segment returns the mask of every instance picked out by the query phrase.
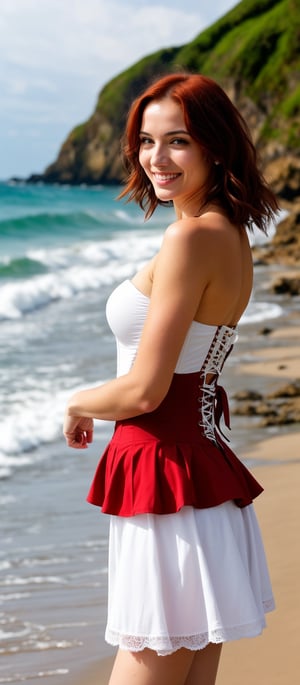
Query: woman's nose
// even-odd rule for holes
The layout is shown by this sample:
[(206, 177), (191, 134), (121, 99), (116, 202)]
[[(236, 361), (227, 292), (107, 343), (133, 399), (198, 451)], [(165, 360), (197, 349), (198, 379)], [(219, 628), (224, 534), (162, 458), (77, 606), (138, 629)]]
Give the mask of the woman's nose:
[(155, 165), (163, 165), (168, 163), (168, 157), (167, 152), (165, 146), (159, 145), (153, 147), (152, 154), (152, 164)]

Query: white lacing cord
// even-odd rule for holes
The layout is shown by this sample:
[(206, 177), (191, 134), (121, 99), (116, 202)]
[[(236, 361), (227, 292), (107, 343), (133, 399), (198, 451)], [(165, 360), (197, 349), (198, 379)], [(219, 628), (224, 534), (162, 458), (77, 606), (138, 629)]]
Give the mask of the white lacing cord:
[[(217, 330), (201, 369), (200, 374), (200, 382), (199, 386), (203, 394), (198, 399), (200, 405), (198, 410), (201, 415), (198, 425), (203, 429), (205, 436), (216, 444), (214, 411), (215, 407), (216, 389), (219, 376), (221, 372), (224, 362), (232, 347), (233, 339), (237, 336), (234, 329), (220, 326)], [(207, 383), (205, 379), (211, 375), (211, 382)]]
[(199, 397), (198, 400), (200, 402), (200, 406), (198, 410), (201, 414), (201, 418), (198, 422), (198, 425), (203, 428), (205, 436), (212, 440), (216, 443), (215, 436), (215, 427), (214, 412), (215, 390), (215, 384), (216, 386), (215, 380), (209, 386), (204, 384), (201, 387), (203, 391), (202, 397)]

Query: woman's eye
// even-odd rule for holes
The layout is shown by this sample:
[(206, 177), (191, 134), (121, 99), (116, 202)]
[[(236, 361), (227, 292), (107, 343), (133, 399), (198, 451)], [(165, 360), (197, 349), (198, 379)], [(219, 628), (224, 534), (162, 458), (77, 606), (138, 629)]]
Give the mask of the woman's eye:
[(141, 145), (145, 144), (143, 145), (151, 144), (153, 142), (151, 138), (145, 137), (141, 137), (140, 139), (140, 143)]
[(188, 141), (186, 139), (180, 138), (175, 138), (171, 140), (171, 144), (178, 145), (184, 145), (188, 144)]

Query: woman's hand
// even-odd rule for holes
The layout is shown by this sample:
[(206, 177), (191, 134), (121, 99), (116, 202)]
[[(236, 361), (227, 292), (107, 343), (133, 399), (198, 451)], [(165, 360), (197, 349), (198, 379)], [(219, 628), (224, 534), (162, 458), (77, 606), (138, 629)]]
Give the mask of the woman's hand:
[(68, 446), (77, 449), (83, 449), (87, 448), (89, 443), (93, 442), (93, 433), (94, 423), (92, 418), (72, 416), (67, 413), (66, 412), (63, 431)]

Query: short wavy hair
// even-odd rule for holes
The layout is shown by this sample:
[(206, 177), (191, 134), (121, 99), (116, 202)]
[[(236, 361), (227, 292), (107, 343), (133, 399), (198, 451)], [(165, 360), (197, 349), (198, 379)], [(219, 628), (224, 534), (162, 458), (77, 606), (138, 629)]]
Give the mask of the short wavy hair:
[(124, 163), (128, 176), (119, 198), (127, 197), (127, 202), (135, 200), (145, 212), (146, 219), (151, 216), (158, 204), (165, 204), (156, 197), (153, 187), (139, 162), (140, 134), (143, 113), (149, 103), (169, 97), (179, 104), (182, 109), (187, 129), (192, 138), (200, 144), (211, 164), (211, 170), (203, 191), (205, 198), (205, 203), (217, 201), (234, 224), (253, 228), (253, 224), (266, 233), (269, 222), (273, 220), (278, 208), (277, 200), (258, 167), (256, 150), (253, 144), (248, 127), (242, 116), (221, 87), (213, 80), (200, 74), (191, 74), (183, 72), (167, 75), (154, 82), (134, 101), (129, 111), (122, 147)]

